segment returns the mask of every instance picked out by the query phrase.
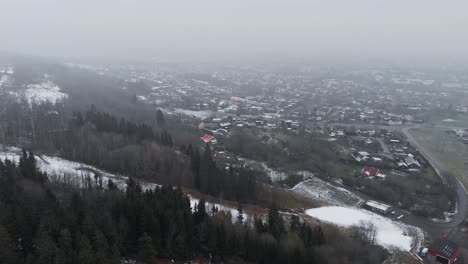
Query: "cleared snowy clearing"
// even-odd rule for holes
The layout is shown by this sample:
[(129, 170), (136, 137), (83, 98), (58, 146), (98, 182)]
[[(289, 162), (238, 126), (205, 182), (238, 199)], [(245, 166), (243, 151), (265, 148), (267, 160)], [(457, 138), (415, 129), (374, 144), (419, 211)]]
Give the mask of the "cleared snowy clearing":
[(316, 177), (314, 177), (298, 184), (291, 189), (294, 192), (309, 198), (316, 200), (323, 201), (327, 203), (335, 205), (348, 206), (357, 206), (365, 201), (353, 193), (341, 187), (336, 186), (330, 183), (324, 181)]
[[(396, 248), (400, 250), (408, 251), (423, 237), (422, 232), (420, 229), (396, 222), (382, 216), (362, 209), (336, 206), (329, 206), (325, 207), (306, 210), (306, 214), (325, 222), (339, 226), (348, 227), (361, 224), (359, 223), (369, 221), (375, 225), (377, 230), (376, 239), (376, 243), (388, 249)], [(414, 234), (415, 238), (414, 238), (408, 234)]]
[(48, 103), (55, 104), (63, 101), (68, 98), (68, 95), (62, 92), (60, 88), (54, 82), (46, 81), (39, 84), (32, 84), (28, 85), (26, 90), (24, 92), (24, 96), (26, 100), (30, 105), (35, 104), (39, 105), (41, 104)]

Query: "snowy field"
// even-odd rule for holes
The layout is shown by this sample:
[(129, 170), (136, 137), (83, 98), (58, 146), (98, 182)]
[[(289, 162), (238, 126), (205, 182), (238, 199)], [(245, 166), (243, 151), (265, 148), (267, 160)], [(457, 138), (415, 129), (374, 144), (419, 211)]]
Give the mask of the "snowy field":
[(26, 90), (24, 92), (24, 96), (27, 102), (31, 105), (35, 104), (39, 105), (41, 104), (48, 103), (55, 104), (63, 101), (68, 98), (68, 95), (62, 92), (60, 88), (54, 82), (46, 81), (38, 84), (32, 84), (28, 85)]
[(353, 193), (343, 188), (324, 181), (314, 176), (313, 178), (302, 182), (298, 184), (291, 189), (292, 191), (301, 195), (312, 199), (321, 201), (325, 202), (329, 204), (343, 206), (357, 206), (365, 201)]
[(400, 250), (408, 251), (418, 243), (424, 235), (420, 229), (403, 224), (399, 222), (395, 222), (380, 215), (361, 209), (349, 207), (328, 206), (326, 207), (315, 208), (306, 211), (306, 214), (322, 221), (343, 227), (350, 227), (354, 225), (358, 225), (362, 222), (370, 221), (375, 225), (377, 230), (376, 239), (376, 243), (388, 249), (396, 248)]

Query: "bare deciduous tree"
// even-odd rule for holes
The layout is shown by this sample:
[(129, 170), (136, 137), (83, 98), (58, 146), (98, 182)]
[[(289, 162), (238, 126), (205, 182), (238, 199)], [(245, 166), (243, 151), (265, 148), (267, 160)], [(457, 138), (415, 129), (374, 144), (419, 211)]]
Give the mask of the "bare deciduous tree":
[(370, 221), (360, 221), (359, 224), (355, 225), (356, 226), (351, 227), (351, 235), (357, 239), (368, 242), (372, 245), (376, 244), (377, 229), (375, 225), (375, 224)]

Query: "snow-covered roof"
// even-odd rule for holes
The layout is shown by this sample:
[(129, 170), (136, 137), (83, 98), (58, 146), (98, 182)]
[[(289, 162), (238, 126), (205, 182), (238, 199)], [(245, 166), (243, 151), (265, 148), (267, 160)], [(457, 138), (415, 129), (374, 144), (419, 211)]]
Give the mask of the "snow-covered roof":
[(361, 156), (370, 156), (370, 154), (368, 152), (364, 151), (360, 151), (357, 153)]
[(405, 160), (405, 162), (408, 166), (415, 165), (419, 167), (421, 167), (421, 165), (418, 160), (417, 160), (412, 157), (410, 157), (408, 156)]
[(392, 207), (389, 205), (385, 205), (387, 204), (380, 203), (376, 201), (370, 200), (369, 200), (365, 202), (366, 205), (371, 207), (376, 208), (380, 210), (385, 211), (389, 210)]

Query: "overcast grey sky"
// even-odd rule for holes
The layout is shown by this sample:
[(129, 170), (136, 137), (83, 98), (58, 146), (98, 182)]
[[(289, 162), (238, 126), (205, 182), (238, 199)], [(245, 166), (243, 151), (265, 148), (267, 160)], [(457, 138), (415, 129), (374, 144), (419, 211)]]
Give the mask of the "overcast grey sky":
[(170, 0), (12, 0), (0, 0), (0, 50), (4, 50), (44, 56), (154, 57), (217, 57), (255, 56), (259, 54), (271, 56), (315, 56), (322, 55), (376, 57), (400, 57), (413, 56), (441, 58), (448, 57), (468, 58), (468, 0), (462, 0), (255, 0), (190, 0), (186, 1)]

